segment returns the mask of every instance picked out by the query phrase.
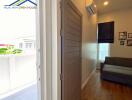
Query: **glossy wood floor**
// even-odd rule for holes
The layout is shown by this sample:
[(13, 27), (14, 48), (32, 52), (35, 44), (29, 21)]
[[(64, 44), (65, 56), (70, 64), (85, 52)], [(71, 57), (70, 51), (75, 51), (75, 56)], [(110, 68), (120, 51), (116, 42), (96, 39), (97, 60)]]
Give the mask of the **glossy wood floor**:
[(115, 83), (110, 82), (106, 81), (102, 81), (100, 80), (100, 76), (99, 72), (96, 72), (90, 79), (88, 83), (82, 92), (82, 100), (132, 100), (132, 87), (129, 87)]

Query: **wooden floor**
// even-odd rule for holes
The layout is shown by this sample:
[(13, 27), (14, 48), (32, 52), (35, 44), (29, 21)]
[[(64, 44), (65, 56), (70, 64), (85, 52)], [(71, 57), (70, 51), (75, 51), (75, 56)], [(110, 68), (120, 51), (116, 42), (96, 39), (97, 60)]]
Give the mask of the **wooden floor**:
[(119, 84), (106, 81), (102, 81), (100, 80), (100, 76), (99, 72), (96, 72), (90, 79), (87, 85), (82, 92), (82, 100), (132, 100), (132, 87), (128, 87), (123, 85), (119, 85)]

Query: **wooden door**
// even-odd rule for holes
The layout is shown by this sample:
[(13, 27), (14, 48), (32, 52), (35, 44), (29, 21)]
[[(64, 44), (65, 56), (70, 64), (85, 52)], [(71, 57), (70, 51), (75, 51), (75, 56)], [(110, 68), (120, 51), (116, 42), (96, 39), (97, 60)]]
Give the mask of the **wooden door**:
[(75, 6), (70, 0), (63, 0), (62, 3), (62, 100), (81, 100), (81, 53), (82, 29), (82, 16), (78, 9)]

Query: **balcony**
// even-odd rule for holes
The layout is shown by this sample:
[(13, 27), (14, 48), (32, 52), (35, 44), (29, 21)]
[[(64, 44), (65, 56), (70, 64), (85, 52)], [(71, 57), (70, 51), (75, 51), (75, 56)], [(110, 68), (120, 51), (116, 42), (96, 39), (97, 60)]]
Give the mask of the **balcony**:
[[(28, 43), (26, 42), (25, 44), (17, 42), (14, 42), (18, 44), (18, 45), (15, 44), (11, 45), (15, 47), (15, 48), (19, 48), (19, 50), (23, 51), (20, 53), (12, 54), (5, 52), (2, 51), (0, 55), (0, 100), (37, 100), (37, 76), (36, 59), (36, 52), (34, 43), (28, 41)], [(9, 45), (0, 45), (2, 48), (8, 48)], [(2, 47), (4, 46), (6, 46), (6, 47)], [(10, 52), (12, 51), (10, 50), (9, 50)], [(15, 50), (17, 49), (13, 49)], [(26, 40), (27, 42), (27, 39)]]

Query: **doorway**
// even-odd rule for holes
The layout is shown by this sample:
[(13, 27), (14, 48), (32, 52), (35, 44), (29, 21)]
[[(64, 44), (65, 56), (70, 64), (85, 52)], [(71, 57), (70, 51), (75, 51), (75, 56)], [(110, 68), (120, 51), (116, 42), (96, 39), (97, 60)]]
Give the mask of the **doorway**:
[(0, 82), (0, 99), (3, 100), (38, 100), (37, 78), (36, 56), (36, 5), (37, 5), (35, 1), (30, 2), (29, 0), (23, 1), (18, 0), (16, 1), (9, 0), (5, 1), (1, 1), (0, 6), (1, 11), (0, 18), (0, 28), (1, 26), (0, 33)]

